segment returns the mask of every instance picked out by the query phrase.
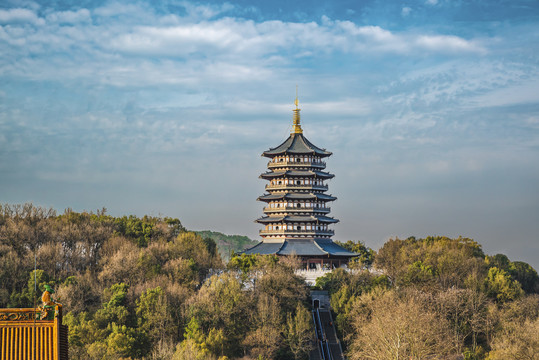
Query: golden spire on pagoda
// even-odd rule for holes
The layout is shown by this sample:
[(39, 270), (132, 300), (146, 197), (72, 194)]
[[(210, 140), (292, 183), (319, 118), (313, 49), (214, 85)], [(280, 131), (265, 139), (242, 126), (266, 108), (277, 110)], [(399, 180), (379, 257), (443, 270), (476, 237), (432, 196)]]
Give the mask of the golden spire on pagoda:
[(293, 109), (294, 114), (293, 117), (293, 121), (292, 134), (302, 134), (302, 129), (300, 123), (300, 110), (298, 106), (299, 105), (298, 96), (298, 87), (296, 84), (296, 98), (294, 104), (296, 105), (296, 109)]

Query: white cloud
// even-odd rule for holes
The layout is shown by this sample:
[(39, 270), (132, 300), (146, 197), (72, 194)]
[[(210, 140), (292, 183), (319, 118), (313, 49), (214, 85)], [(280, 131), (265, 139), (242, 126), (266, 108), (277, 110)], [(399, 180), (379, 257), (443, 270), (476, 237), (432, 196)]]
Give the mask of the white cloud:
[(131, 4), (128, 3), (126, 4), (118, 2), (112, 2), (97, 8), (93, 10), (93, 13), (98, 16), (105, 17), (109, 17), (122, 16), (125, 18), (133, 18), (137, 19), (141, 18), (145, 14), (148, 16), (154, 15), (154, 11), (143, 3)]
[(405, 6), (406, 7), (403, 7), (401, 11), (401, 15), (404, 17), (408, 16), (411, 12), (413, 10), (409, 7)]
[(0, 23), (6, 24), (15, 23), (30, 23), (38, 25), (44, 25), (44, 20), (40, 18), (32, 11), (27, 9), (21, 8), (16, 8), (14, 9), (4, 10), (0, 10)]
[(91, 22), (91, 17), (89, 9), (80, 9), (76, 11), (60, 11), (51, 13), (46, 16), (46, 20), (50, 22), (59, 23), (64, 23), (75, 24), (83, 22)]
[(185, 8), (189, 18), (201, 20), (202, 19), (210, 19), (216, 16), (234, 10), (235, 6), (227, 2), (219, 5), (203, 5), (190, 3), (186, 1), (179, 3)]
[[(532, 79), (521, 80), (514, 84), (506, 84), (501, 88), (497, 87), (486, 93), (478, 95), (468, 99), (469, 104), (493, 107), (519, 105), (524, 104), (539, 103), (539, 75), (537, 72), (534, 74), (528, 74)], [(510, 79), (514, 81), (518, 79)]]
[(427, 0), (426, 3), (426, 4), (431, 5), (433, 6), (438, 4), (438, 0)]
[(437, 52), (446, 52), (450, 53), (452, 52), (459, 53), (474, 52), (483, 54), (487, 51), (481, 46), (476, 45), (475, 43), (456, 36), (440, 35), (420, 35), (415, 40), (418, 47)]

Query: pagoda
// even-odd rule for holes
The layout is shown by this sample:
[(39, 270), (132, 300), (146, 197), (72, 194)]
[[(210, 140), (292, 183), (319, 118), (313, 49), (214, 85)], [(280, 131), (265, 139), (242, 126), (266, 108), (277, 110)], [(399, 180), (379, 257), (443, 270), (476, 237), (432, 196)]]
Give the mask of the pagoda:
[(329, 203), (336, 200), (334, 196), (327, 194), (328, 188), (327, 181), (335, 176), (324, 170), (326, 166), (325, 161), (332, 153), (316, 146), (305, 137), (300, 123), (300, 112), (297, 96), (293, 113), (293, 124), (290, 136), (280, 145), (263, 152), (262, 156), (269, 158), (268, 171), (260, 175), (260, 178), (270, 181), (265, 187), (266, 193), (257, 199), (265, 203), (264, 215), (255, 221), (265, 226), (260, 232), (263, 241), (243, 253), (248, 254), (257, 254), (296, 255), (301, 258), (303, 267), (307, 269), (332, 269), (347, 264), (350, 258), (358, 255), (345, 249), (330, 240), (335, 231), (329, 227), (339, 221), (329, 216), (330, 210)]

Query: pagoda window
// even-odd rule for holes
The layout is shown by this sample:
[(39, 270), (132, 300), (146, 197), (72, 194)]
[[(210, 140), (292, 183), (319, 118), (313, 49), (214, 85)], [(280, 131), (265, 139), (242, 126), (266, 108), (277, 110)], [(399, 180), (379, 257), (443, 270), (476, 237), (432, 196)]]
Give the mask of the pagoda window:
[(275, 230), (279, 230), (279, 226), (274, 227), (277, 229)]
[(300, 179), (299, 181), (298, 179), (296, 182), (296, 185), (300, 185), (301, 183)]
[(278, 184), (281, 185), (282, 183), (282, 181), (278, 181)]
[(297, 230), (301, 230), (301, 226), (297, 226)]

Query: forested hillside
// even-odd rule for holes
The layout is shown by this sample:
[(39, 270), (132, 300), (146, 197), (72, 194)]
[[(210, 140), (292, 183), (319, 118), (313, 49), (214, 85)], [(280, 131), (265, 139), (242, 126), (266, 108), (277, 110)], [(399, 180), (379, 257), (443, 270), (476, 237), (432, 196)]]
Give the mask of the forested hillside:
[(347, 345), (350, 359), (478, 359), (502, 360), (507, 359), (539, 359), (539, 279), (535, 270), (524, 262), (512, 262), (504, 255), (486, 256), (477, 242), (466, 238), (451, 239), (443, 237), (428, 237), (420, 240), (412, 237), (405, 240), (390, 240), (375, 254), (373, 267), (385, 274), (377, 277), (368, 272), (349, 273), (339, 269), (317, 281), (318, 286), (330, 292), (332, 306), (336, 314), (336, 325)]
[[(311, 346), (312, 331), (307, 286), (294, 270), (300, 265), (296, 258), (236, 256), (224, 264), (213, 239), (186, 231), (179, 219), (135, 216), (112, 217), (104, 210), (93, 213), (66, 211), (58, 216), (55, 211), (27, 205), (0, 206), (0, 307), (33, 307), (45, 284), (53, 286), (66, 314), (63, 321), (68, 324), (71, 359), (304, 359)], [(335, 315), (335, 323), (350, 359), (539, 359), (539, 279), (535, 270), (525, 263), (511, 261), (504, 255), (487, 256), (478, 243), (466, 238), (429, 237), (424, 239), (389, 240), (377, 253), (353, 241), (342, 245), (362, 254), (351, 266), (352, 271), (337, 270), (317, 281), (317, 287), (329, 291)], [(37, 277), (37, 295), (33, 277)], [(34, 275), (34, 259), (38, 270)]]

